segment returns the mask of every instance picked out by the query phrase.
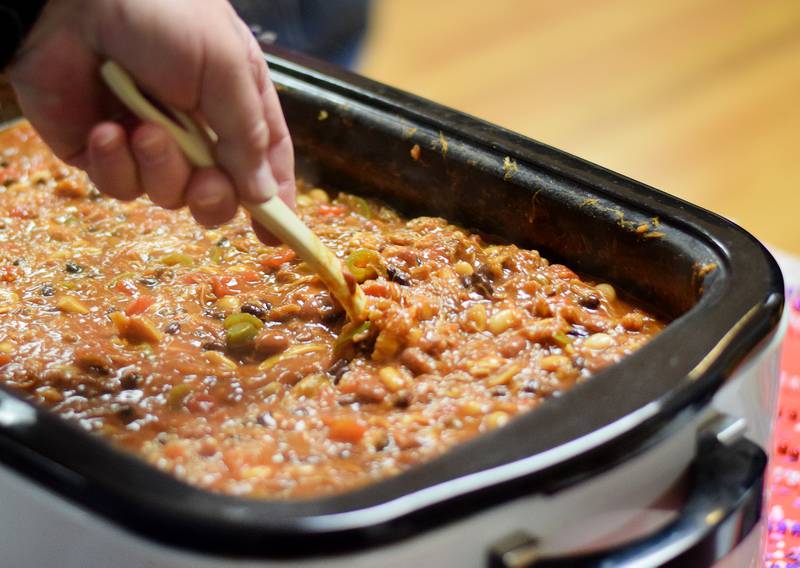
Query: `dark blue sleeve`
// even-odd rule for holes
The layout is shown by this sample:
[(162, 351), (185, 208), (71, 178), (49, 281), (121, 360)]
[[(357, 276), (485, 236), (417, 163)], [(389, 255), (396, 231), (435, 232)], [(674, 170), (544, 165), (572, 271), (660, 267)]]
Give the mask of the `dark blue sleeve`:
[(276, 44), (345, 66), (350, 66), (355, 62), (361, 42), (367, 28), (370, 0), (232, 0), (232, 4), (245, 22), (264, 31), (276, 33)]
[(0, 0), (0, 68), (4, 69), (11, 61), (41, 12), (46, 0)]

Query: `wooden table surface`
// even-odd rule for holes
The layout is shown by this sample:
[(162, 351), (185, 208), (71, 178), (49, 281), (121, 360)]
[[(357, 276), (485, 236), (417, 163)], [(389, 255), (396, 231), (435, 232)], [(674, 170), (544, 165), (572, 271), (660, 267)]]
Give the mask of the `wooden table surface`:
[(663, 2), (572, 0), (547, 1), (503, 0), (377, 0), (360, 70), (364, 74), (527, 135), (674, 194), (734, 220), (770, 244), (800, 255), (800, 1), (678, 0)]

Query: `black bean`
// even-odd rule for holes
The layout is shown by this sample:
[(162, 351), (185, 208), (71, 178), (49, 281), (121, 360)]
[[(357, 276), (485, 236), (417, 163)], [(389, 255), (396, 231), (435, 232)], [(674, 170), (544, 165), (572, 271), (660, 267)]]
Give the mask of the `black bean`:
[(566, 332), (567, 335), (573, 337), (578, 337), (582, 338), (584, 337), (588, 337), (589, 335), (588, 331), (585, 330), (585, 328), (577, 326), (573, 326), (570, 330)]
[(391, 265), (387, 267), (387, 276), (389, 280), (403, 286), (409, 286), (411, 283), (410, 276), (403, 271)]
[(209, 341), (202, 344), (202, 349), (209, 351), (225, 351), (225, 345), (219, 342), (215, 341)]
[(105, 366), (101, 365), (91, 365), (87, 367), (87, 371), (94, 374), (103, 376), (107, 376), (111, 373), (111, 369)]
[(580, 297), (579, 303), (583, 306), (590, 309), (595, 309), (599, 306), (601, 301), (599, 296), (592, 294), (587, 294)]
[(269, 308), (269, 305), (259, 304), (249, 302), (243, 304), (240, 308), (240, 312), (252, 315), (262, 320), (266, 320)]
[(494, 397), (503, 397), (508, 396), (509, 392), (508, 388), (504, 385), (499, 385), (490, 389), (490, 394)]
[(55, 289), (52, 285), (48, 284), (43, 284), (45, 285), (42, 285), (39, 291), (40, 295), (46, 297), (51, 297), (51, 296), (55, 295)]
[(158, 285), (159, 281), (158, 279), (150, 277), (144, 277), (138, 280), (138, 282), (142, 285), (148, 288), (153, 288)]
[(392, 404), (397, 408), (406, 408), (411, 405), (412, 399), (412, 395), (409, 391), (404, 389), (400, 391), (395, 394), (392, 400)]
[(345, 359), (337, 359), (329, 368), (327, 372), (333, 377), (333, 384), (338, 385), (344, 373), (348, 371), (349, 365), (349, 361)]
[(222, 237), (216, 244), (216, 246), (221, 248), (228, 247), (230, 243), (229, 244), (229, 240), (225, 237)]
[(479, 293), (487, 299), (491, 299), (494, 292), (492, 281), (484, 272), (480, 270), (468, 276), (462, 276), (460, 279), (463, 286), (468, 289), (473, 288)]
[(138, 418), (138, 414), (136, 408), (129, 404), (124, 404), (118, 408), (115, 412), (118, 419), (124, 424), (128, 424), (132, 422)]
[(486, 272), (486, 266), (481, 266), (472, 276), (472, 283), (476, 290), (487, 299), (491, 299), (494, 293), (492, 280)]
[(177, 322), (171, 322), (166, 326), (165, 331), (168, 334), (172, 335), (177, 334), (180, 330), (180, 324)]
[(142, 378), (140, 374), (135, 372), (126, 372), (120, 379), (120, 385), (123, 390), (132, 390), (137, 388)]
[(65, 265), (65, 269), (67, 273), (73, 274), (77, 274), (83, 272), (83, 267), (71, 261), (67, 261)]
[(324, 306), (320, 308), (321, 322), (328, 325), (333, 325), (340, 321), (344, 319), (345, 313), (340, 307), (336, 306)]

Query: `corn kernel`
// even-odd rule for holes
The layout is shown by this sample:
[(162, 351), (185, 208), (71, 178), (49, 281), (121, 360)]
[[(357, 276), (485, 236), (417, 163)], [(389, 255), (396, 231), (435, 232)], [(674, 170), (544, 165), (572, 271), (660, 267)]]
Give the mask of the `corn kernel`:
[(505, 412), (501, 411), (495, 411), (488, 415), (485, 420), (485, 424), (488, 429), (495, 429), (501, 427), (505, 425), (509, 422), (510, 418), (509, 414)]
[(595, 286), (596, 289), (610, 302), (615, 301), (617, 296), (616, 292), (613, 286), (606, 283), (602, 283)]
[(323, 386), (329, 382), (325, 375), (319, 373), (317, 374), (313, 374), (305, 377), (295, 384), (292, 390), (296, 394), (301, 396), (310, 397), (316, 395)]
[(89, 310), (81, 301), (74, 297), (70, 296), (61, 296), (56, 303), (57, 308), (66, 313), (70, 313), (85, 314), (89, 313)]
[(469, 365), (468, 372), (475, 377), (482, 378), (488, 376), (503, 364), (503, 360), (496, 357), (492, 357), (490, 356), (476, 361)]
[(380, 369), (378, 375), (381, 382), (390, 392), (397, 392), (405, 387), (405, 380), (403, 376), (396, 368), (387, 366)]
[(454, 266), (455, 272), (461, 276), (471, 276), (474, 272), (472, 265), (464, 261), (458, 261)]
[(508, 384), (522, 369), (522, 365), (519, 363), (515, 363), (506, 367), (496, 374), (487, 379), (487, 386), (492, 387)]
[(571, 366), (571, 361), (568, 357), (561, 355), (550, 355), (542, 358), (540, 361), (540, 368), (547, 371), (555, 371), (562, 367)]
[(330, 200), (328, 194), (322, 189), (318, 188), (314, 188), (309, 191), (307, 195), (313, 201), (317, 203), (329, 203)]
[(487, 313), (485, 305), (481, 304), (476, 304), (469, 307), (466, 311), (466, 327), (468, 331), (483, 331), (486, 329), (487, 321)]
[(129, 318), (123, 335), (130, 342), (136, 344), (142, 343), (157, 344), (162, 340), (163, 335), (157, 328), (148, 318), (141, 316), (134, 316)]
[(519, 322), (519, 313), (515, 310), (509, 309), (505, 309), (496, 313), (489, 318), (487, 322), (487, 327), (492, 334), (498, 335), (515, 325)]
[(8, 290), (4, 290), (0, 289), (0, 314), (7, 313), (13, 309), (18, 303), (20, 298), (19, 298), (18, 294)]
[(583, 346), (589, 349), (598, 350), (602, 350), (610, 347), (615, 344), (612, 337), (605, 333), (597, 333), (590, 336), (583, 341)]
[(483, 410), (481, 404), (476, 401), (467, 401), (460, 406), (459, 410), (459, 414), (463, 416), (476, 416), (482, 414)]
[(225, 313), (229, 314), (239, 309), (240, 305), (240, 301), (237, 297), (232, 295), (228, 295), (218, 299), (215, 303), (215, 307), (216, 307)]

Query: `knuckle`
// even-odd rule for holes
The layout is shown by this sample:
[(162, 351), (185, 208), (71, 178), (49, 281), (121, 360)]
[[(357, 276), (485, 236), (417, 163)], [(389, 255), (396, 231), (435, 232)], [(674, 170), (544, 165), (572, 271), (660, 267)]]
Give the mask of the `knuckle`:
[(269, 129), (265, 120), (259, 119), (254, 122), (250, 125), (245, 137), (244, 142), (253, 154), (263, 155), (266, 151), (269, 145)]

